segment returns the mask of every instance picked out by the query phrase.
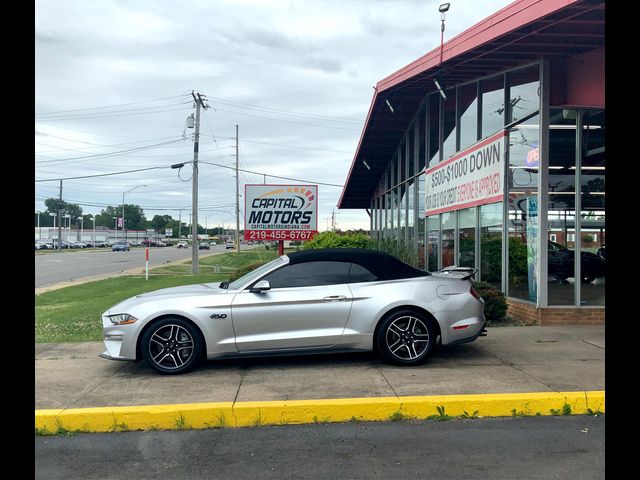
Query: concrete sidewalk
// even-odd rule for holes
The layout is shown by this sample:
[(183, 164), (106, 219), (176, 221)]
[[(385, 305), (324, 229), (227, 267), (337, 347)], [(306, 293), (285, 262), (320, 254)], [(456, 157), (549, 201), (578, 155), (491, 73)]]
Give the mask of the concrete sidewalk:
[(86, 407), (136, 406), (209, 402), (244, 402), (449, 395), (604, 390), (605, 381), (604, 368), (605, 349), (604, 326), (535, 327), (489, 327), (487, 337), (481, 337), (474, 343), (438, 349), (424, 365), (413, 367), (396, 367), (382, 362), (378, 356), (366, 353), (303, 356), (272, 358), (209, 361), (194, 372), (178, 376), (163, 376), (155, 373), (143, 363), (115, 362), (97, 357), (104, 350), (102, 342), (51, 344), (36, 344), (35, 368), (36, 372), (35, 409), (74, 409)]

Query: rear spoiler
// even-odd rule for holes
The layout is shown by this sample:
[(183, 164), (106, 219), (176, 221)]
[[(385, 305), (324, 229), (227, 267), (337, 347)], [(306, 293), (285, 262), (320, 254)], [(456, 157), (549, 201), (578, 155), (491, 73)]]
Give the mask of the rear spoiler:
[(455, 272), (465, 272), (468, 274), (458, 277), (462, 280), (466, 280), (471, 278), (478, 272), (478, 268), (452, 266), (446, 267), (434, 273), (449, 275)]

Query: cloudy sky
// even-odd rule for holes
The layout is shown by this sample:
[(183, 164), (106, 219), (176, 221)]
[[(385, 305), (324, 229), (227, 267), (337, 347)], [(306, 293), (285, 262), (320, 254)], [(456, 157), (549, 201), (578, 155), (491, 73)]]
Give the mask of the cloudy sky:
[[(193, 0), (185, 2), (132, 0), (35, 0), (35, 209), (43, 212), (45, 198), (57, 197), (59, 182), (46, 180), (148, 169), (123, 174), (63, 181), (63, 200), (82, 205), (83, 212), (95, 214), (108, 205), (120, 205), (127, 190), (125, 201), (143, 206), (146, 217), (168, 214), (188, 222), (191, 209), (191, 166), (172, 170), (169, 165), (193, 159), (193, 129), (186, 128), (186, 118), (194, 111), (191, 91), (201, 92), (210, 107), (201, 114), (200, 162), (199, 186), (199, 224), (211, 226), (235, 224), (235, 125), (239, 126), (239, 168), (257, 173), (240, 172), (240, 185), (255, 183), (319, 183), (319, 229), (325, 231), (334, 209), (338, 228), (368, 228), (369, 218), (364, 210), (337, 210), (337, 204), (357, 146), (376, 83), (439, 45), (440, 27), (439, 1), (357, 0)], [(453, 0), (446, 19), (445, 41), (510, 3), (506, 0)], [(296, 178), (299, 182), (283, 180), (268, 175)]]

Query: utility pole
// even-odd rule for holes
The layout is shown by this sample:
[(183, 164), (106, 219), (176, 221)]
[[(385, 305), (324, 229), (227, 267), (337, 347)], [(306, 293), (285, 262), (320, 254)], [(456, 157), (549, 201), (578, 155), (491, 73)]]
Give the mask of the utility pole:
[(57, 213), (58, 219), (58, 250), (60, 253), (61, 249), (61, 235), (62, 231), (61, 226), (61, 216), (60, 218), (61, 210), (60, 210), (62, 203), (62, 190), (63, 186), (62, 179), (60, 179), (59, 190), (59, 204)]
[(238, 125), (236, 125), (236, 233), (235, 237), (236, 245), (236, 253), (240, 253), (239, 221), (239, 169), (238, 142)]
[(198, 219), (197, 215), (198, 211), (198, 161), (199, 139), (200, 115), (200, 107), (206, 109), (209, 105), (205, 105), (201, 95), (192, 91), (192, 96), (194, 100), (196, 109), (194, 148), (193, 164), (192, 187), (192, 274), (199, 274), (199, 251), (197, 237), (197, 233)]

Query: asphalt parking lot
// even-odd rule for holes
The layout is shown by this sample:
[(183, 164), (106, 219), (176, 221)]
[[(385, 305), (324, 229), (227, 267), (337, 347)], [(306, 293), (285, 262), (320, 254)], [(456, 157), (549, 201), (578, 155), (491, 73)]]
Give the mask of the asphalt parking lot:
[(35, 409), (59, 409), (108, 406), (125, 406), (206, 402), (234, 402), (344, 398), (389, 397), (486, 393), (550, 392), (605, 390), (605, 355), (604, 326), (533, 327), (489, 327), (489, 335), (469, 344), (439, 348), (424, 365), (413, 367), (398, 367), (386, 364), (373, 353), (363, 353), (243, 359), (209, 361), (198, 369), (185, 375), (165, 376), (156, 374), (144, 363), (117, 362), (97, 357), (104, 350), (102, 342), (35, 344)]

